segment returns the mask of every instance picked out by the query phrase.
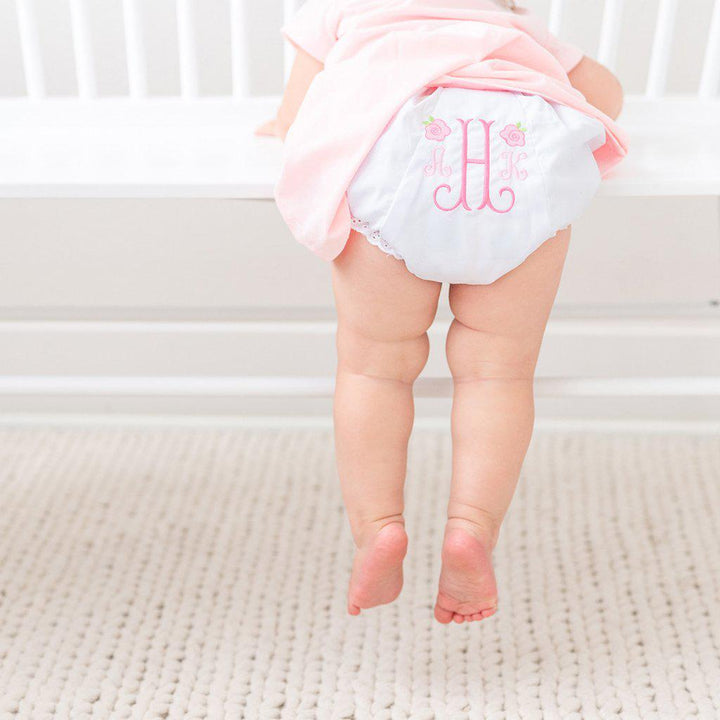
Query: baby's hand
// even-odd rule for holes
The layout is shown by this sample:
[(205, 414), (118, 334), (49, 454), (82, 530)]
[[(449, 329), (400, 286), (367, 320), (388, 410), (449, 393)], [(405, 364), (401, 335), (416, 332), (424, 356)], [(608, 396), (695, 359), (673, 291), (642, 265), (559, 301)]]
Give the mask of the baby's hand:
[(272, 120), (264, 122), (263, 124), (256, 128), (255, 133), (256, 136), (260, 136), (281, 137), (281, 133), (279, 123), (277, 118), (273, 118)]

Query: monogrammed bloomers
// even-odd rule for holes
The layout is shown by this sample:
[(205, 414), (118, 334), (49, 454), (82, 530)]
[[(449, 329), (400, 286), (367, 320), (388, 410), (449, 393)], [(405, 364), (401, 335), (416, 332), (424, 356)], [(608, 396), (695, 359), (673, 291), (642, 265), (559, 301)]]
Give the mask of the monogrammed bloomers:
[(462, 284), (489, 284), (518, 265), (541, 244), (580, 215), (599, 187), (600, 174), (592, 152), (606, 141), (602, 123), (575, 110), (533, 96), (507, 92), (438, 88), (412, 98), (404, 105), (377, 142), (349, 186), (347, 196), (352, 216), (352, 226), (384, 251), (405, 262), (410, 271), (423, 279)]
[(544, 241), (577, 218), (595, 193), (601, 177), (627, 154), (624, 132), (571, 85), (567, 74), (582, 58), (581, 50), (559, 41), (529, 15), (509, 12), (490, 0), (310, 0), (284, 29), (287, 39), (324, 63), (324, 69), (315, 77), (286, 140), (283, 168), (275, 193), (279, 209), (295, 237), (325, 260), (332, 260), (343, 250), (353, 226), (382, 249), (404, 260), (409, 270), (422, 278), (459, 283), (489, 283), (517, 265)]

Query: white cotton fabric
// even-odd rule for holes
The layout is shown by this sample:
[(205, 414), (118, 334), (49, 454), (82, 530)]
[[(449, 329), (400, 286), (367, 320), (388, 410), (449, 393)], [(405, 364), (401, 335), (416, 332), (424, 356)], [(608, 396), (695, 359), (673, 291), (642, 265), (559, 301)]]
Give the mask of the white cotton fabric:
[[(404, 261), (410, 272), (423, 279), (461, 284), (489, 284), (516, 267), (545, 241), (573, 222), (584, 210), (599, 188), (601, 176), (592, 153), (606, 142), (603, 123), (580, 112), (533, 95), (510, 92), (441, 87), (414, 96), (402, 106), (366, 158), (349, 187), (347, 196), (355, 228), (388, 254)], [(488, 124), (489, 148), (489, 193), (487, 206), (481, 208), (485, 192), (485, 165), (478, 163), (467, 164), (466, 204), (450, 210), (461, 198), (463, 179), (463, 120), (467, 122), (467, 157), (472, 160), (485, 160), (486, 136), (482, 119)]]

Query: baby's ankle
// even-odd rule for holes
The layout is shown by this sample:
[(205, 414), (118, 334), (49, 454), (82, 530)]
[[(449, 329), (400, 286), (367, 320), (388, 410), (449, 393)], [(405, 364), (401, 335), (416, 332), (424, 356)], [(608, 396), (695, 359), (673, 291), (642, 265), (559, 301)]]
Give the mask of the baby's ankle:
[(498, 541), (501, 520), (494, 517), (489, 513), (481, 509), (464, 507), (451, 509), (448, 515), (446, 530), (461, 529), (477, 538), (483, 544), (493, 549)]
[(385, 516), (379, 518), (362, 522), (359, 526), (353, 529), (353, 536), (357, 547), (361, 548), (371, 541), (385, 528), (391, 525), (398, 524), (405, 528), (405, 520), (403, 514), (397, 514), (393, 515)]

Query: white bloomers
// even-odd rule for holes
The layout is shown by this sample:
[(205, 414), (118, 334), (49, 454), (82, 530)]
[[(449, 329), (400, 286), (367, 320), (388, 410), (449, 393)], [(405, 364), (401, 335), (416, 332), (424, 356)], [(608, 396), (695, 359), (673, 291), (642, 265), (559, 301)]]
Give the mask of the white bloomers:
[(571, 223), (582, 213), (598, 189), (601, 177), (592, 152), (605, 143), (605, 131), (601, 122), (570, 108), (534, 96), (511, 92), (439, 87), (425, 91), (406, 102), (385, 129), (353, 179), (347, 193), (353, 227), (386, 252), (404, 261), (409, 271), (422, 279), (461, 284), (489, 284), (522, 263), (536, 248)]

